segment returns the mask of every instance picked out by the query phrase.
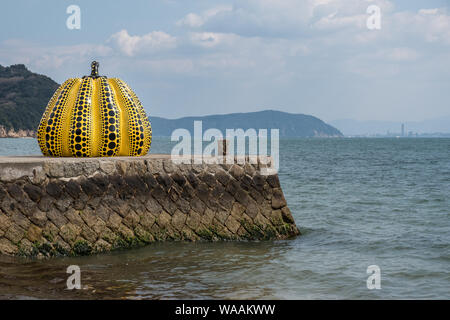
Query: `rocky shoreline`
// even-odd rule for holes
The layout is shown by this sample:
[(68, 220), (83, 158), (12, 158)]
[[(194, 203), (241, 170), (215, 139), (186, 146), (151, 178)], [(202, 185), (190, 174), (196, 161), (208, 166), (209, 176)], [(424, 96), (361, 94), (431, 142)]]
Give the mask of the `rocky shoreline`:
[(7, 129), (2, 125), (0, 125), (0, 138), (36, 138), (36, 131), (32, 130), (28, 130), (20, 129), (16, 131), (14, 128)]

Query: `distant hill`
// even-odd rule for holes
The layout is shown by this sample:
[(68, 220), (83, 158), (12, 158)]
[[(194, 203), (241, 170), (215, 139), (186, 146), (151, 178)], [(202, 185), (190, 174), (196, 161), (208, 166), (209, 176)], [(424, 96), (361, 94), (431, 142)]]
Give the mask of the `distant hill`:
[(154, 136), (170, 136), (173, 131), (178, 128), (184, 128), (193, 133), (193, 122), (201, 119), (203, 132), (209, 128), (218, 128), (224, 135), (227, 129), (234, 129), (241, 128), (245, 130), (249, 128), (260, 129), (280, 129), (280, 137), (339, 137), (343, 135), (340, 131), (317, 118), (309, 115), (299, 114), (294, 114), (271, 110), (266, 111), (243, 113), (236, 113), (221, 115), (216, 115), (193, 117), (187, 117), (176, 119), (168, 119), (156, 117), (150, 115), (150, 119)]
[(18, 64), (7, 67), (0, 66), (0, 131), (7, 132), (20, 131), (24, 132), (32, 130), (36, 130), (42, 115), (49, 100), (59, 85), (49, 77), (31, 72), (22, 64)]

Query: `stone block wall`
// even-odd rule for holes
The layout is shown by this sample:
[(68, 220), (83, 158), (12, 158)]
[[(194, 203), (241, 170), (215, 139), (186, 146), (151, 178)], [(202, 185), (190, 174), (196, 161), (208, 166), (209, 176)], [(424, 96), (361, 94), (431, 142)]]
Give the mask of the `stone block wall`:
[(277, 175), (261, 175), (262, 164), (174, 164), (168, 155), (150, 155), (142, 157), (93, 158), (86, 159), (29, 157), (0, 157), (0, 254), (34, 256), (83, 255), (126, 247), (132, 247), (151, 243), (156, 241), (177, 240), (195, 241), (284, 239), (298, 235), (299, 231), (287, 205)]

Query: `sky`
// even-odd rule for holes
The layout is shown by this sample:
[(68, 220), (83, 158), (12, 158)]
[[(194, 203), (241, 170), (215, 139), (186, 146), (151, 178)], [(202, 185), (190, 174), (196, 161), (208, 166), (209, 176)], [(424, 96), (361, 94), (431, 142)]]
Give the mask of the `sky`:
[[(247, 112), (271, 109), (294, 113), (310, 114), (328, 122), (339, 119), (398, 121), (418, 121), (450, 115), (450, 0), (296, 0), (255, 0), (221, 1), (212, 0), (94, 1), (32, 1), (16, 0), (1, 3), (0, 8), (0, 65), (25, 64), (31, 71), (47, 75), (59, 83), (70, 77), (80, 77), (90, 73), (90, 61), (100, 61), (100, 74), (123, 79), (134, 89), (149, 115), (171, 118), (237, 112)], [(70, 15), (66, 11), (69, 5), (78, 5), (80, 9), (80, 29), (67, 29), (66, 22)], [(366, 11), (372, 4), (380, 9), (380, 29), (369, 29), (366, 25), (372, 14)]]

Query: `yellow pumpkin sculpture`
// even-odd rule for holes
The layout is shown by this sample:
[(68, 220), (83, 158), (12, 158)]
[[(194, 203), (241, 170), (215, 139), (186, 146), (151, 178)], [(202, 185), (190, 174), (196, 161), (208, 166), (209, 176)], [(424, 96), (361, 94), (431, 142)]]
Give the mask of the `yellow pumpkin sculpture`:
[(56, 91), (47, 106), (40, 123), (37, 136), (42, 153), (46, 156), (61, 157), (94, 157), (117, 156), (138, 156), (145, 155), (150, 148), (152, 135), (150, 123), (142, 105), (135, 94), (126, 83), (119, 79), (115, 78), (108, 79), (98, 75), (98, 62), (94, 61), (91, 65), (91, 75), (80, 78), (72, 78), (65, 81)]

